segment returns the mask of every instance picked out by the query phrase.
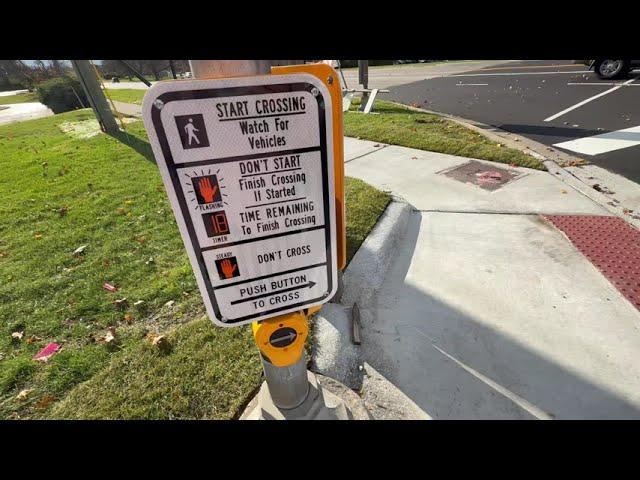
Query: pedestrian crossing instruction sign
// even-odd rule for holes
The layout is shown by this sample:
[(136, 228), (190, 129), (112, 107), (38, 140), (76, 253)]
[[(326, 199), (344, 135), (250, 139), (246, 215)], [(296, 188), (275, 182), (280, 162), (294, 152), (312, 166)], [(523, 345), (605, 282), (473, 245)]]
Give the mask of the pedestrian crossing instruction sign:
[(336, 216), (334, 189), (334, 162), (332, 105), (329, 91), (317, 77), (305, 73), (157, 83), (145, 95), (143, 109), (145, 127), (208, 313), (214, 323), (223, 326), (236, 326), (325, 303), (334, 295), (337, 288)]

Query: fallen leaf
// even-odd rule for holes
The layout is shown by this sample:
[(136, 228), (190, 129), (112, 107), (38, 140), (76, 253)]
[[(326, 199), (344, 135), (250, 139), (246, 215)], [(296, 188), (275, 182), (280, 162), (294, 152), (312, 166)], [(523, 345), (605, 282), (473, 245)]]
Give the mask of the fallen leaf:
[(116, 339), (115, 332), (116, 334), (115, 327), (111, 327), (106, 333), (102, 340), (103, 342), (107, 343), (111, 343), (115, 341)]
[(152, 345), (159, 349), (159, 350), (166, 351), (170, 348), (170, 345), (168, 341), (164, 335), (150, 334), (149, 337), (148, 337)]
[(563, 194), (567, 194), (568, 193), (567, 190), (563, 190), (565, 189), (561, 190), (562, 195)]
[(4, 257), (8, 256), (8, 253), (5, 251), (0, 251), (0, 258), (4, 258)]
[(126, 296), (125, 298), (114, 300), (116, 301), (112, 302), (115, 306), (119, 308), (124, 308), (122, 307), (126, 306), (127, 300)]
[(37, 361), (47, 362), (52, 356), (60, 350), (61, 346), (54, 342), (50, 343), (34, 356), (33, 359)]
[(41, 340), (41, 337), (39, 337), (34, 335), (30, 337), (26, 340), (27, 345), (28, 344), (31, 344), (35, 342), (36, 341)]
[(175, 303), (174, 299), (169, 301), (164, 304), (165, 307), (170, 307), (174, 305)]
[(116, 292), (118, 288), (113, 285), (108, 283), (104, 283), (102, 288), (110, 292)]
[(143, 235), (144, 236), (141, 236), (135, 237), (135, 241), (143, 245), (147, 242), (147, 237)]
[(48, 407), (55, 399), (56, 398), (51, 395), (46, 394), (48, 395), (44, 395), (35, 405), (35, 408), (40, 409), (44, 409)]
[(87, 245), (83, 245), (74, 250), (73, 255), (76, 256), (83, 254), (85, 249), (86, 249)]
[(20, 340), (23, 338), (24, 332), (25, 331), (16, 331), (11, 334), (12, 338), (13, 339)]
[(67, 206), (63, 206), (58, 209), (58, 213), (60, 216), (61, 217), (65, 216), (68, 212), (68, 208)]
[(35, 234), (34, 237), (36, 239), (40, 239), (42, 238), (42, 234)]
[(21, 401), (25, 401), (30, 393), (34, 389), (24, 389), (20, 391), (16, 397), (17, 400)]
[(125, 203), (126, 205), (130, 205), (134, 203), (134, 201), (132, 200), (126, 200)]
[(143, 300), (139, 300), (135, 302), (134, 305), (134, 306), (138, 306), (144, 303), (144, 301)]
[(128, 324), (132, 324), (134, 320), (134, 319), (133, 315), (129, 314), (125, 314), (124, 317), (124, 321)]
[(125, 208), (121, 207), (118, 207), (116, 211), (118, 215), (125, 215), (126, 211)]

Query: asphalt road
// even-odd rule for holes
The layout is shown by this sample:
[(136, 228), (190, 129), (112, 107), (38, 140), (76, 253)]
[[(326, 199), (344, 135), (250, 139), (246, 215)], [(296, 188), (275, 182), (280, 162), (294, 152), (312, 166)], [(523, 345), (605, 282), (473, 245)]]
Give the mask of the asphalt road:
[[(629, 78), (618, 80), (601, 80), (583, 65), (573, 64), (571, 60), (513, 62), (392, 87), (385, 97), (399, 102), (486, 123), (559, 149), (640, 183), (640, 72), (636, 70)], [(562, 142), (581, 140), (567, 145)], [(589, 138), (609, 133), (606, 137)]]

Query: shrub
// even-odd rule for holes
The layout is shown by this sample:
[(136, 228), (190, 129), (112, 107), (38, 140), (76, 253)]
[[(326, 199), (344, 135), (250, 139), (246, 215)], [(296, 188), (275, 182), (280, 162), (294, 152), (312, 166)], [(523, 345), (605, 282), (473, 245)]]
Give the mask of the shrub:
[(64, 76), (44, 81), (37, 85), (37, 90), (40, 102), (44, 104), (48, 107), (56, 114), (76, 109), (88, 107), (89, 103), (80, 82), (76, 79), (68, 76)]
[(0, 92), (7, 91), (20, 90), (28, 88), (21, 82), (16, 80), (6, 78), (2, 78), (0, 81)]

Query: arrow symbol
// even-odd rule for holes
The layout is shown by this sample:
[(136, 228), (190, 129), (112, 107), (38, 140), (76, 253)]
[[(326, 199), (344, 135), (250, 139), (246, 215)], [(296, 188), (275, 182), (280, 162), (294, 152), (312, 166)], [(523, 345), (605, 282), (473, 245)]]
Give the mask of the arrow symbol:
[(311, 288), (317, 284), (313, 281), (309, 281), (308, 283), (297, 286), (284, 289), (263, 294), (248, 298), (235, 300), (229, 304), (234, 305), (262, 298), (267, 297), (278, 294), (301, 289), (306, 288)]

